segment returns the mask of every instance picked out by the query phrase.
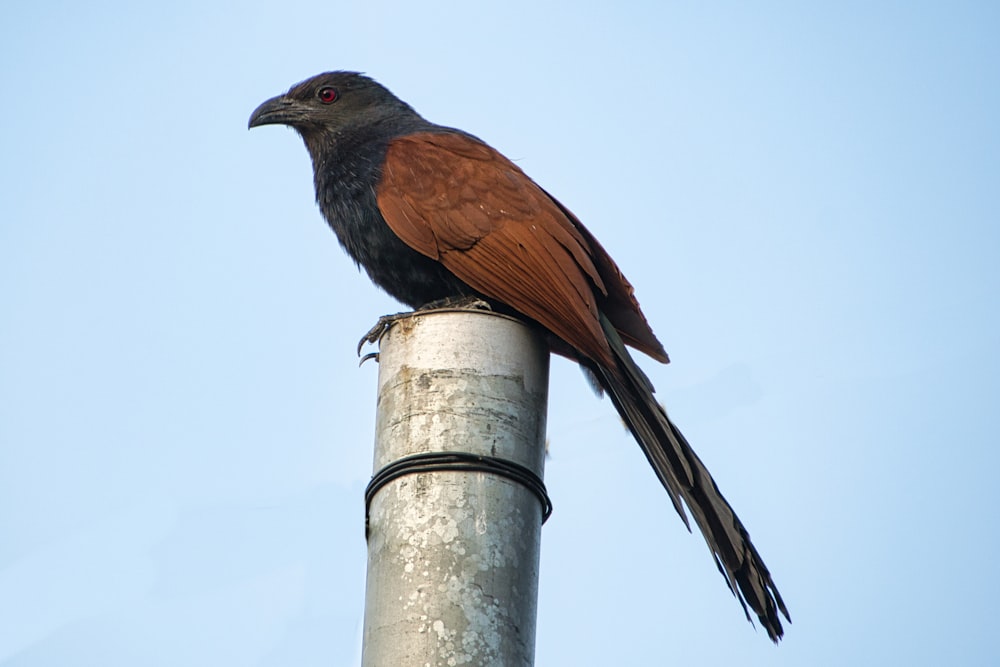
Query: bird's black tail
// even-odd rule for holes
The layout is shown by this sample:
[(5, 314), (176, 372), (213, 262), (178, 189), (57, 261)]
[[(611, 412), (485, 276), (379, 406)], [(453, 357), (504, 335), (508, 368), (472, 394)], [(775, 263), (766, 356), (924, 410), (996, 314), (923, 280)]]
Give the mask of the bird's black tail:
[(784, 633), (778, 611), (790, 622), (790, 617), (770, 574), (753, 544), (744, 526), (719, 490), (707, 469), (653, 395), (652, 385), (644, 373), (633, 361), (613, 325), (602, 315), (602, 324), (618, 363), (615, 369), (596, 368), (598, 379), (624, 419), (668, 493), (676, 510), (690, 531), (690, 525), (681, 501), (687, 506), (712, 552), (718, 568), (750, 621), (749, 606), (754, 612), (772, 640), (776, 643)]

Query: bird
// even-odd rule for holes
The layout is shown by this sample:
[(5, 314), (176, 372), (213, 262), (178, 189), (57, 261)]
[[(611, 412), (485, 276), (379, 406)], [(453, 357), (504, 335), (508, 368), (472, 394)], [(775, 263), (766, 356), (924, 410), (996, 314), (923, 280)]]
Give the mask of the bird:
[(312, 160), (317, 205), (345, 251), (379, 288), (412, 309), (473, 298), (542, 330), (553, 352), (577, 361), (612, 402), (645, 455), (689, 532), (688, 511), (702, 534), (725, 581), (751, 623), (750, 608), (775, 644), (785, 633), (778, 612), (790, 623), (789, 613), (746, 528), (721, 493), (710, 473), (655, 397), (653, 385), (629, 353), (628, 346), (664, 364), (670, 359), (642, 312), (631, 285), (609, 254), (577, 217), (500, 152), (470, 133), (429, 122), (377, 81), (359, 72), (333, 71), (310, 77), (256, 107), (247, 126), (288, 125), (300, 135)]

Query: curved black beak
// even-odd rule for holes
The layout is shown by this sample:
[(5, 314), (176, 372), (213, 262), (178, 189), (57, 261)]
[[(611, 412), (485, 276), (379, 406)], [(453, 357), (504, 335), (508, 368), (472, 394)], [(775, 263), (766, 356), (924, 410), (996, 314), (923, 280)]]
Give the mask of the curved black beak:
[(248, 129), (267, 124), (278, 124), (293, 125), (305, 119), (305, 110), (297, 100), (290, 99), (283, 95), (279, 95), (264, 102), (255, 109), (248, 120)]

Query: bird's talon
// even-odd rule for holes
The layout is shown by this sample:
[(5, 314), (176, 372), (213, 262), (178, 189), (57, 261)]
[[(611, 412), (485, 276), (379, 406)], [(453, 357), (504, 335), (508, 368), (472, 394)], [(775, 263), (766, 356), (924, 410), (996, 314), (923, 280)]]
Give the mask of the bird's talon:
[(425, 304), (416, 310), (419, 312), (438, 310), (474, 310), (493, 311), (492, 306), (486, 301), (474, 296), (465, 296), (461, 297), (451, 297), (438, 300)]
[(394, 323), (418, 313), (429, 312), (436, 310), (459, 309), (487, 311), (492, 312), (493, 308), (487, 301), (474, 297), (460, 297), (443, 299), (426, 304), (414, 311), (381, 316), (376, 323), (360, 340), (357, 346), (357, 354), (361, 357), (361, 351), (366, 344), (376, 344)]
[(360, 340), (357, 346), (357, 354), (361, 357), (361, 350), (367, 344), (377, 344), (380, 339), (394, 323), (402, 319), (412, 316), (412, 312), (402, 312), (394, 314), (381, 316), (376, 323)]
[(357, 345), (356, 351), (358, 356), (361, 356), (361, 351), (366, 344), (376, 344), (392, 322), (389, 318), (392, 316), (382, 316), (371, 329), (362, 336)]
[(367, 360), (374, 359), (378, 364), (379, 360), (379, 352), (373, 352), (363, 355), (358, 363), (360, 368)]
[(473, 310), (492, 311), (493, 309), (491, 305), (487, 302), (483, 300), (479, 299), (475, 299), (463, 307)]

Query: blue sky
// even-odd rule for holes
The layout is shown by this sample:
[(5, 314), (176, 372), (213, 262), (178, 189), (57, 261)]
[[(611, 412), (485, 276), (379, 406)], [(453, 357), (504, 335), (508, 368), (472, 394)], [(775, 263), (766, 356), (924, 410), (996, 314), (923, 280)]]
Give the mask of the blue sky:
[(321, 70), (355, 68), (377, 78), (431, 120), (468, 129), (504, 152), (578, 215), (621, 265), (674, 362), (666, 367), (644, 360), (662, 398), (748, 526), (795, 619), (779, 648), (745, 623), (698, 536), (688, 535), (608, 402), (598, 401), (571, 363), (553, 363), (546, 479), (557, 510), (543, 531), (537, 665), (768, 664), (996, 664), (996, 577), (1000, 500), (997, 484), (1000, 193), (1000, 12), (993, 3), (537, 3), (282, 3), (22, 3), (0, 9), (0, 90), (6, 122), (0, 138), (0, 664), (18, 667), (61, 665), (357, 665), (364, 591), (363, 488), (370, 475), (376, 368), (357, 368), (353, 345), (378, 315), (399, 309), (347, 260), (314, 207), (309, 159), (296, 134), (278, 127), (246, 132), (247, 116), (260, 101)]

